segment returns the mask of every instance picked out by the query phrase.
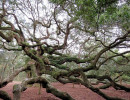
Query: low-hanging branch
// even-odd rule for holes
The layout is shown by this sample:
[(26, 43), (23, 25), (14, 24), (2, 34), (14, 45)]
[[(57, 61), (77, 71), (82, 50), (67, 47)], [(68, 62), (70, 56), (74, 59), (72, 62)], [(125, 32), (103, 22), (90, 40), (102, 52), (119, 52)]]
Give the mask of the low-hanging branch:
[[(34, 77), (36, 78), (31, 78), (22, 82), (19, 86), (18, 85), (16, 89), (15, 87), (13, 91), (14, 95), (16, 95), (14, 94), (18, 95), (18, 92), (20, 95), (20, 92), (24, 91), (27, 85), (30, 84), (38, 83), (42, 84), (42, 87), (45, 88), (46, 88), (47, 93), (51, 93), (57, 97), (61, 98), (63, 100), (74, 100), (69, 94), (65, 92), (60, 92), (62, 91), (58, 90), (52, 86), (51, 85), (45, 78), (41, 77)], [(15, 98), (16, 100), (20, 99), (20, 96), (16, 96), (14, 96), (19, 98)]]
[(121, 99), (116, 97), (111, 97), (102, 92), (101, 90), (97, 88), (92, 86), (89, 82), (86, 76), (85, 75), (81, 76), (83, 77), (83, 80), (80, 79), (75, 77), (70, 77), (69, 80), (71, 80), (71, 81), (80, 83), (86, 87), (87, 88), (88, 88), (94, 92), (95, 92), (104, 98), (108, 100), (123, 100), (125, 99)]
[(102, 80), (101, 81), (105, 79), (107, 79), (111, 82), (110, 83), (102, 87), (99, 88), (104, 88), (110, 86), (112, 86), (116, 89), (121, 90), (125, 90), (126, 92), (130, 92), (130, 88), (128, 87), (126, 87), (122, 85), (117, 84), (111, 77), (107, 75), (103, 76), (91, 75), (86, 75), (87, 78), (94, 78), (98, 80)]

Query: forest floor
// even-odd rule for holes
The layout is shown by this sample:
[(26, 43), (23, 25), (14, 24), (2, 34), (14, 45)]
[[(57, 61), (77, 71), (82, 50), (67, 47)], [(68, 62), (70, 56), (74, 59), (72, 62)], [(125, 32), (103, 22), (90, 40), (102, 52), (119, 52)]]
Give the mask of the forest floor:
[[(81, 85), (81, 86), (77, 84), (74, 85), (74, 89), (72, 84), (66, 84), (64, 85), (57, 82), (56, 83), (52, 83), (53, 86), (62, 91), (68, 92), (75, 100), (106, 100), (104, 99), (100, 96), (97, 94), (93, 92), (89, 89), (88, 89)], [(37, 85), (31, 87), (27, 87), (29, 88), (25, 91), (23, 93), (22, 91), (21, 100), (61, 100), (59, 99), (53, 95), (49, 93), (46, 93), (46, 90), (43, 88), (42, 88), (40, 96), (38, 93), (38, 89), (39, 91), (38, 85), (36, 86)], [(122, 98), (128, 100), (130, 100), (130, 93), (126, 92), (122, 90), (118, 90), (118, 91), (111, 87), (110, 88), (103, 90), (102, 91), (108, 95), (110, 96), (114, 96)], [(4, 90), (4, 91), (8, 92), (8, 93), (13, 99), (12, 88), (14, 84), (19, 84), (19, 82), (13, 82), (11, 83), (10, 83), (6, 86), (5, 87), (0, 89), (0, 90)], [(126, 85), (126, 84), (124, 85), (130, 87), (130, 85)]]

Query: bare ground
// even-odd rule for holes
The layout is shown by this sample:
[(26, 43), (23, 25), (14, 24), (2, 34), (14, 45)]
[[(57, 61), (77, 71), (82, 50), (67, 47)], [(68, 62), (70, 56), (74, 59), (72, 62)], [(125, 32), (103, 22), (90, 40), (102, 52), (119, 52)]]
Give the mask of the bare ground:
[[(76, 84), (73, 89), (73, 85), (71, 84), (65, 84), (65, 85), (58, 83), (52, 83), (53, 86), (62, 91), (68, 92), (75, 100), (106, 100), (104, 99), (100, 96), (97, 94), (93, 92), (89, 89), (88, 89), (83, 86), (80, 87), (80, 85)], [(41, 93), (42, 94), (38, 95), (38, 89), (40, 88), (36, 87), (29, 87), (26, 91), (22, 92), (21, 99), (22, 100), (61, 100), (59, 99), (53, 95), (49, 93), (46, 93), (46, 91), (43, 87), (42, 91), (41, 89)], [(122, 90), (118, 90), (118, 91), (111, 87), (112, 88), (105, 89), (107, 90), (101, 90), (104, 92), (108, 95), (110, 96), (114, 96), (122, 98), (128, 100), (130, 100), (130, 93), (128, 93)], [(13, 83), (9, 83), (6, 87), (0, 89), (3, 90), (5, 90), (13, 99), (12, 88), (14, 84), (19, 84), (19, 82), (11, 82)], [(129, 87), (130, 87), (130, 85), (126, 85)]]

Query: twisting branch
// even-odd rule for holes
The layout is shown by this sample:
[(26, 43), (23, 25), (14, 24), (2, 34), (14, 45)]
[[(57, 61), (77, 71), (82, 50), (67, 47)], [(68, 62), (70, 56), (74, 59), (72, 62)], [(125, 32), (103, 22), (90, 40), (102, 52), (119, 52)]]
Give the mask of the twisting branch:
[(96, 64), (103, 53), (117, 46), (121, 43), (125, 41), (127, 36), (130, 34), (130, 33), (129, 29), (126, 34), (119, 38), (115, 39), (115, 41), (110, 44), (108, 44), (110, 45), (106, 47), (99, 52), (96, 56), (93, 62), (93, 63), (96, 67)]
[[(38, 83), (42, 84), (42, 87), (47, 89), (45, 90), (49, 93), (51, 93), (57, 97), (61, 98), (63, 100), (74, 100), (69, 94), (65, 92), (60, 92), (62, 91), (58, 90), (52, 86), (51, 85), (45, 78), (41, 77), (34, 77), (36, 78), (32, 78), (24, 81), (19, 85), (18, 86), (14, 85), (14, 89), (13, 92), (15, 96), (15, 94), (19, 95), (17, 93), (21, 94), (19, 93), (23, 91), (24, 91), (27, 85), (30, 84)], [(20, 95), (17, 99), (17, 100), (20, 99)], [(17, 97), (16, 95), (15, 97)]]
[(83, 80), (73, 77), (68, 78), (74, 82), (75, 80), (75, 82), (79, 82), (80, 83), (94, 92), (95, 92), (101, 96), (105, 99), (110, 100), (123, 100), (125, 99), (121, 99), (116, 97), (110, 97), (102, 92), (101, 90), (100, 92), (100, 89), (94, 87), (89, 83), (87, 78), (85, 74), (83, 72), (82, 74)]

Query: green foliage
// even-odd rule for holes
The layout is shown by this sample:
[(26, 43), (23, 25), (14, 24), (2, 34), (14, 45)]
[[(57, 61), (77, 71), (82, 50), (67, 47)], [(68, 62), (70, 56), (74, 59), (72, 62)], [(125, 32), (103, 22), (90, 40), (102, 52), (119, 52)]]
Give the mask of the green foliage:
[(54, 72), (53, 70), (51, 74), (54, 78), (58, 78), (56, 77), (60, 74), (59, 71), (61, 70), (57, 69), (54, 69)]
[(123, 75), (122, 78), (123, 82), (124, 81), (130, 82), (130, 76), (127, 75)]
[[(71, 9), (72, 13), (73, 11), (76, 17), (77, 16), (80, 20), (81, 18), (83, 22), (87, 22), (89, 26), (93, 27), (97, 27), (97, 23), (99, 23), (101, 25), (106, 23), (106, 21), (107, 23), (110, 17), (111, 19), (112, 14), (116, 12), (114, 11), (117, 11), (117, 1), (119, 0), (96, 0), (98, 1), (92, 0), (72, 0), (72, 2), (71, 0), (72, 4), (70, 4), (70, 8), (66, 8), (69, 9)], [(51, 0), (51, 2), (56, 3), (60, 5), (61, 5), (61, 2), (66, 2), (64, 1), (68, 2), (65, 0)]]
[(100, 7), (106, 8), (112, 6), (112, 4), (118, 3), (116, 2), (119, 0), (97, 0), (97, 4), (99, 8)]
[(51, 2), (57, 4), (62, 4), (60, 5), (65, 4), (63, 3), (67, 0), (48, 0)]
[[(69, 11), (68, 9), (70, 9), (70, 13), (73, 12), (74, 16), (78, 18), (81, 21), (79, 22), (83, 22), (82, 24), (87, 22), (87, 26), (88, 25), (91, 27), (97, 27), (104, 25), (114, 25), (114, 23), (118, 23), (119, 25), (119, 22), (121, 27), (122, 25), (122, 28), (127, 29), (129, 28), (130, 20), (130, 13), (129, 0), (127, 0), (127, 1), (124, 5), (118, 6), (118, 1), (120, 0), (96, 0), (98, 1), (94, 0), (71, 0), (70, 7), (65, 8)], [(61, 5), (61, 4), (63, 5), (64, 3), (64, 6), (66, 1), (67, 3), (67, 0), (50, 0), (51, 2)], [(98, 26), (97, 25), (98, 23)]]

